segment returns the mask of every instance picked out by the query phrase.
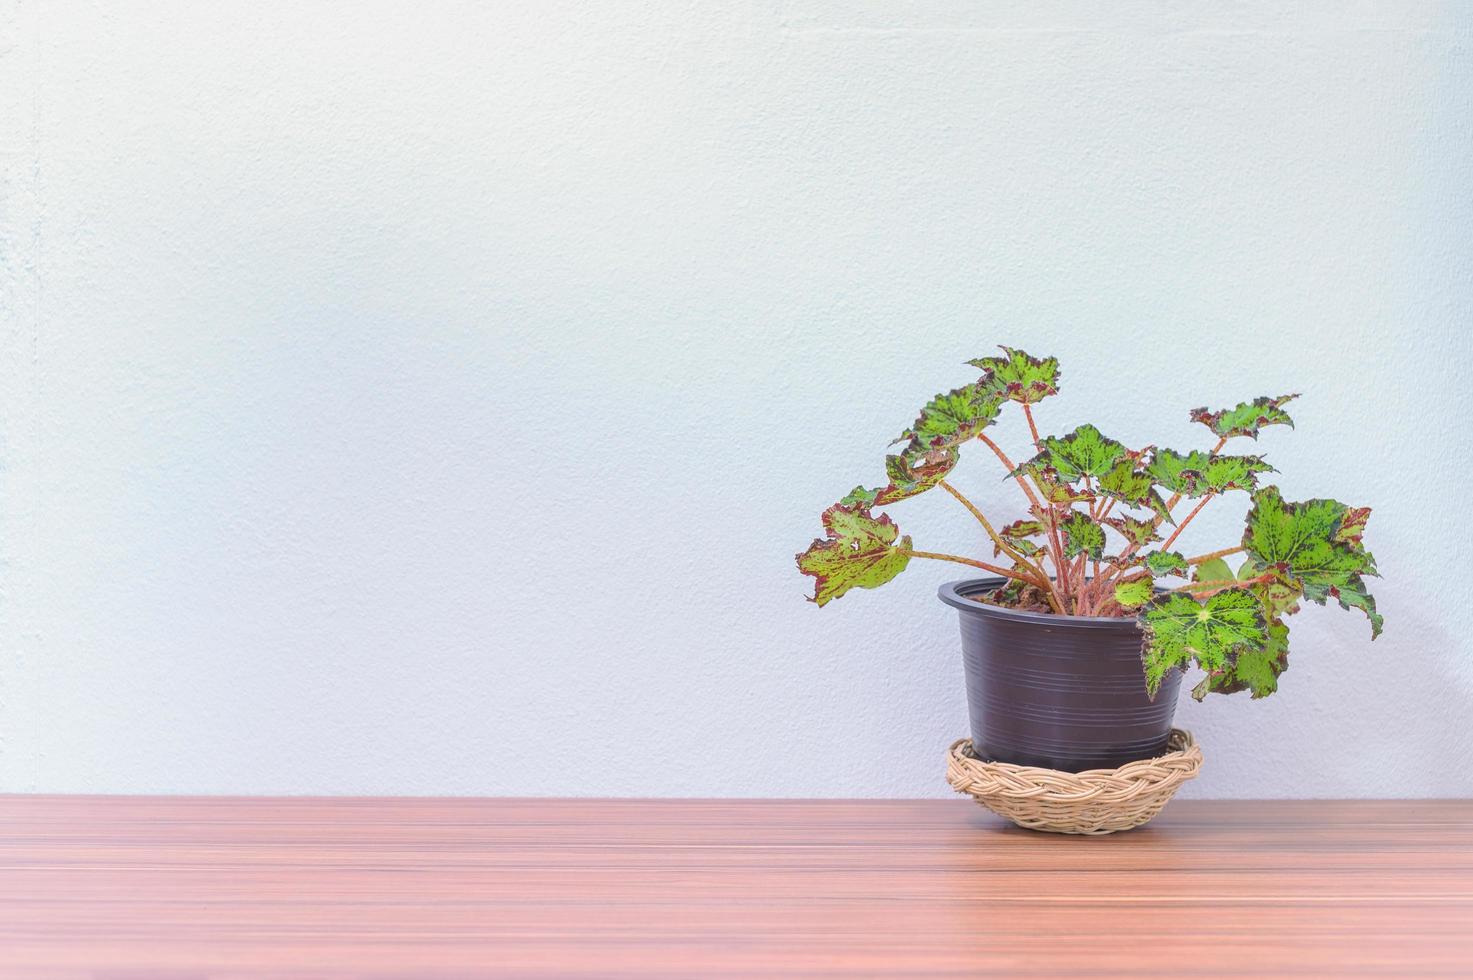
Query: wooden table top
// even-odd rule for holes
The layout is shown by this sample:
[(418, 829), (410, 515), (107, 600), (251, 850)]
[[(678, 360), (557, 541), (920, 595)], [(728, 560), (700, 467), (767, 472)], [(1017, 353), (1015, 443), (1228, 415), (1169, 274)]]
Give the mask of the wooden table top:
[(0, 977), (252, 978), (597, 975), (731, 976), (757, 974), (910, 977), (994, 973), (1190, 976), (1261, 972), (1325, 975), (1473, 973), (1473, 802), (1175, 802), (1147, 828), (1100, 839), (1045, 835), (1014, 829), (967, 801), (677, 801), (31, 797), (0, 798)]

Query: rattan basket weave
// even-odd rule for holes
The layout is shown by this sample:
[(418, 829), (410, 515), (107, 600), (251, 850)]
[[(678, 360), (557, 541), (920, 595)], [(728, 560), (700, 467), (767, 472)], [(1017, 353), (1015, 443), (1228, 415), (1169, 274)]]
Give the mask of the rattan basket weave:
[(1159, 813), (1183, 783), (1195, 777), (1202, 764), (1202, 754), (1189, 732), (1173, 728), (1166, 753), (1152, 759), (1134, 761), (1114, 769), (1098, 769), (1075, 773), (1003, 763), (984, 761), (973, 756), (969, 738), (953, 743), (948, 753), (947, 780), (957, 792), (972, 796), (979, 804), (1025, 828), (1056, 833), (1100, 835), (1141, 826)]

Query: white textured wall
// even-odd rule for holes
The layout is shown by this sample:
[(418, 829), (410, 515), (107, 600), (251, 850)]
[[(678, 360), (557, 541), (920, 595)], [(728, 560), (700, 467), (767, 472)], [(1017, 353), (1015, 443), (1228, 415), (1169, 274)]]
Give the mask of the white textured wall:
[[(1275, 699), (1182, 703), (1209, 756), (1196, 796), (1465, 795), (1473, 792), (1467, 486), (1473, 219), (1473, 7), (1466, 3), (770, 3), (743, 4), (6, 3), (0, 19), (0, 332), (0, 789), (18, 791), (943, 796), (941, 751), (966, 728), (954, 614), (933, 598), (950, 569), (918, 562), (890, 587), (814, 608), (792, 563), (829, 501), (878, 472), (884, 445), (931, 393), (970, 379), (961, 363), (1003, 341), (1063, 359), (1064, 390), (1040, 414), (1057, 431), (1090, 419), (1125, 441), (1201, 446), (1186, 409), (1297, 389), (1299, 429), (1264, 436), (1286, 493), (1370, 504), (1387, 632), (1373, 647), (1360, 615), (1314, 608), (1295, 619), (1292, 667)], [(894, 508), (920, 548), (980, 548), (967, 517), (939, 493)], [(959, 479), (1000, 520), (1016, 515), (1011, 486), (975, 451)], [(1191, 549), (1230, 542), (1242, 507), (1221, 505), (1188, 534)]]

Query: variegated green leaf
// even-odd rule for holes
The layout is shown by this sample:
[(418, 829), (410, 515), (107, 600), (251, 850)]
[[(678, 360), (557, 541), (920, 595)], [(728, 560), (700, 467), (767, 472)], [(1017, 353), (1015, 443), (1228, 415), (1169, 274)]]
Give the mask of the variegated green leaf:
[(1093, 425), (1085, 424), (1063, 437), (1046, 436), (1041, 440), (1039, 453), (1019, 467), (1012, 475), (1025, 471), (1052, 470), (1062, 482), (1073, 483), (1085, 476), (1101, 478), (1128, 454), (1123, 445), (1102, 435)]
[(1335, 598), (1343, 610), (1359, 609), (1367, 616), (1372, 628), (1372, 640), (1381, 634), (1384, 624), (1384, 618), (1377, 610), (1375, 600), (1369, 593), (1363, 579), (1358, 575), (1343, 584), (1330, 586), (1325, 589), (1322, 598), (1317, 588), (1306, 586), (1303, 596), (1323, 605), (1327, 598)]
[(1114, 596), (1121, 607), (1127, 609), (1132, 609), (1141, 605), (1148, 601), (1153, 595), (1153, 581), (1149, 576), (1122, 581), (1115, 585)]
[(1102, 555), (1105, 539), (1103, 528), (1086, 514), (1078, 511), (1073, 511), (1058, 525), (1063, 535), (1065, 557), (1074, 557), (1082, 553), (1098, 560)]
[(959, 459), (959, 452), (954, 446), (928, 452), (917, 464), (902, 455), (890, 455), (886, 457), (886, 470), (890, 483), (876, 494), (875, 504), (883, 506), (917, 495), (938, 485), (956, 465)]
[(901, 453), (914, 461), (935, 451), (959, 446), (973, 438), (995, 420), (1000, 409), (1002, 398), (988, 390), (980, 382), (935, 396), (923, 409), (913, 424), (892, 443), (908, 442)]
[(868, 507), (874, 505), (882, 489), (868, 489), (860, 484), (838, 501), (838, 505), (848, 507), (861, 506)]
[(813, 601), (820, 606), (843, 595), (852, 588), (874, 588), (891, 580), (907, 566), (910, 557), (903, 552), (912, 548), (909, 535), (897, 541), (898, 529), (888, 516), (874, 516), (863, 505), (847, 506), (840, 504), (829, 508), (822, 517), (827, 537), (815, 540), (805, 552), (797, 556), (798, 569), (816, 579)]
[(1141, 561), (1154, 577), (1160, 577), (1171, 575), (1186, 577), (1189, 567), (1183, 555), (1178, 552), (1158, 552), (1147, 554)]
[(1193, 409), (1190, 414), (1191, 421), (1202, 423), (1220, 437), (1246, 436), (1256, 439), (1261, 428), (1268, 425), (1282, 424), (1294, 427), (1290, 415), (1282, 409), (1283, 405), (1296, 398), (1298, 394), (1290, 394), (1273, 398), (1265, 396), (1250, 402), (1242, 403), (1232, 409), (1209, 411), (1205, 408)]
[(1141, 608), (1139, 620), (1144, 635), (1143, 654), (1148, 693), (1153, 699), (1163, 680), (1172, 669), (1184, 669), (1194, 662), (1209, 673), (1223, 671), (1233, 666), (1241, 650), (1261, 648), (1267, 641), (1266, 623), (1260, 603), (1248, 590), (1234, 588), (1219, 592), (1200, 600), (1180, 592), (1158, 595)]
[(980, 383), (1003, 397), (1022, 403), (1035, 403), (1058, 392), (1059, 363), (1056, 358), (1035, 359), (1022, 351), (1003, 346), (1005, 357), (985, 357), (971, 360), (967, 363), (982, 370), (984, 374)]
[(1184, 455), (1169, 449), (1155, 449), (1146, 470), (1154, 481), (1169, 492), (1191, 498), (1198, 498), (1210, 493), (1222, 493), (1233, 489), (1252, 490), (1256, 485), (1256, 474), (1274, 469), (1259, 457), (1213, 455), (1196, 450)]
[[(1290, 584), (1282, 580), (1277, 579), (1264, 583), (1257, 584), (1252, 587), (1271, 619), (1290, 615), (1298, 611), (1302, 592), (1298, 586)], [(1264, 566), (1250, 557), (1242, 563), (1237, 576), (1240, 581), (1257, 578), (1265, 571)]]
[[(998, 534), (1010, 547), (1024, 555), (1030, 557), (1038, 553), (1041, 549), (1031, 538), (1043, 535), (1046, 530), (1045, 525), (1039, 520), (1021, 519), (999, 529)], [(994, 555), (1001, 554), (1001, 549), (994, 544)]]
[(1158, 522), (1152, 519), (1140, 519), (1127, 515), (1116, 517), (1108, 517), (1104, 523), (1114, 529), (1131, 544), (1139, 548), (1161, 539), (1157, 532)]
[(1260, 647), (1246, 647), (1240, 651), (1234, 663), (1223, 671), (1207, 674), (1193, 689), (1192, 696), (1200, 702), (1209, 693), (1229, 694), (1245, 690), (1250, 691), (1253, 699), (1265, 697), (1276, 691), (1279, 677), (1287, 667), (1287, 652), (1288, 627), (1280, 621), (1270, 621), (1267, 626), (1267, 641)]
[(1231, 490), (1253, 491), (1257, 485), (1257, 474), (1275, 470), (1259, 456), (1249, 456), (1213, 455), (1208, 462), (1205, 473), (1207, 489), (1214, 493), (1221, 493)]
[(837, 503), (846, 506), (885, 506), (916, 495), (937, 486), (955, 466), (959, 459), (959, 451), (954, 447), (948, 447), (923, 454), (914, 460), (898, 455), (887, 455), (885, 464), (889, 483), (884, 487), (873, 489), (857, 486)]
[(1003, 527), (999, 531), (999, 535), (1012, 544), (1020, 542), (1030, 538), (1043, 535), (1048, 530), (1042, 521), (1034, 519), (1021, 519)]
[(1032, 472), (1033, 482), (1042, 500), (1055, 505), (1066, 505), (1095, 499), (1093, 494), (1072, 486), (1060, 480), (1052, 469), (1045, 468)]
[[(1278, 577), (1279, 581), (1301, 591), (1304, 597), (1323, 605), (1330, 598), (1335, 598), (1344, 609), (1360, 608), (1370, 620), (1373, 638), (1381, 632), (1383, 620), (1367, 590), (1362, 575), (1375, 575), (1374, 557), (1361, 544), (1365, 516), (1332, 499), (1317, 499), (1294, 503), (1285, 502), (1276, 487), (1269, 486), (1255, 493), (1242, 542), (1250, 560)], [(1351, 540), (1343, 540), (1340, 533), (1348, 515), (1352, 523)]]
[(1147, 473), (1137, 469), (1131, 460), (1127, 459), (1119, 462), (1100, 478), (1098, 485), (1099, 492), (1131, 507), (1146, 507), (1156, 513), (1161, 520), (1173, 523), (1164, 501), (1156, 490), (1151, 476)]

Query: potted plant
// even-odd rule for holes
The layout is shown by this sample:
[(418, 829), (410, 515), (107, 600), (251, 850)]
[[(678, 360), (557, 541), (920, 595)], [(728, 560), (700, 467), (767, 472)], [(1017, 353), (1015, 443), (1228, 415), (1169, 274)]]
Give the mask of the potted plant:
[[(860, 485), (822, 513), (824, 535), (796, 557), (799, 569), (816, 580), (812, 601), (822, 606), (856, 588), (875, 588), (895, 578), (914, 558), (951, 562), (989, 574), (942, 585), (939, 597), (959, 610), (973, 747), (978, 758), (1071, 771), (1110, 767), (1160, 754), (1166, 748), (1181, 676), (1192, 665), (1205, 672), (1192, 696), (1248, 691), (1255, 699), (1274, 693), (1287, 664), (1290, 617), (1304, 600), (1363, 611), (1375, 638), (1383, 623), (1363, 580), (1377, 571), (1362, 536), (1371, 510), (1324, 499), (1289, 502), (1263, 476), (1275, 470), (1259, 455), (1223, 453), (1231, 439), (1256, 439), (1264, 427), (1294, 424), (1284, 406), (1297, 396), (1265, 397), (1224, 410), (1190, 412), (1216, 440), (1210, 449), (1129, 448), (1086, 423), (1062, 435), (1042, 435), (1034, 419), (1034, 405), (1058, 393), (1058, 361), (1003, 347), (1003, 356), (968, 361), (982, 373), (975, 382), (934, 397), (896, 441), (900, 449), (885, 458), (886, 484), (872, 489)], [(992, 552), (979, 558), (919, 550), (884, 510), (936, 487), (955, 498), (985, 532)], [(963, 446), (976, 443), (991, 451), (1020, 492), (1025, 516), (1008, 523), (990, 521), (949, 479)], [(1189, 556), (1177, 543), (1196, 516), (1214, 500), (1236, 493), (1251, 499), (1241, 541)], [(1033, 443), (1018, 463), (986, 432), (1009, 401), (1021, 406)]]

